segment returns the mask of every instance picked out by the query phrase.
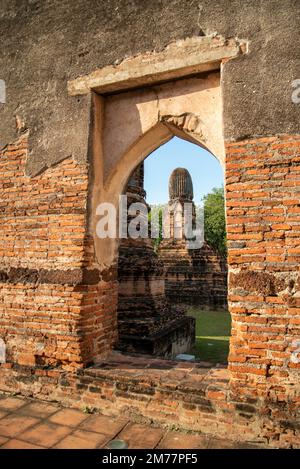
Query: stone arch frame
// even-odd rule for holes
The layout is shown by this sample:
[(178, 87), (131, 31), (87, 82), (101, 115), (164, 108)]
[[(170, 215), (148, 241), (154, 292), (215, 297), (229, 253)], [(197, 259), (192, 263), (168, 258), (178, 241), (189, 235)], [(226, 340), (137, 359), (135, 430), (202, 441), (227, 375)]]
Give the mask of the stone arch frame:
[[(274, 190), (272, 173), (277, 171), (280, 163), (288, 168), (289, 172), (279, 177), (285, 184), (281, 208), (284, 212), (283, 221), (267, 233), (267, 245), (254, 257), (244, 253), (252, 241), (245, 241), (245, 236), (264, 240), (264, 232), (250, 230), (248, 216), (240, 218), (232, 217), (227, 224), (237, 234), (231, 250), (232, 275), (230, 281), (232, 290), (231, 311), (234, 316), (236, 340), (232, 346), (229, 373), (214, 369), (206, 383), (206, 397), (216, 411), (215, 421), (198, 411), (196, 420), (201, 429), (219, 432), (228, 438), (228, 428), (233, 436), (257, 438), (261, 441), (270, 442), (273, 447), (299, 445), (299, 428), (297, 417), (299, 405), (299, 349), (295, 339), (299, 334), (299, 288), (298, 269), (299, 255), (294, 251), (293, 255), (285, 259), (286, 272), (277, 274), (270, 265), (274, 260), (274, 253), (268, 253), (268, 246), (272, 242), (278, 250), (276, 264), (287, 247), (281, 248), (279, 237), (285, 229), (297, 236), (297, 224), (286, 227), (281, 223), (290, 221), (287, 213), (292, 209), (298, 212), (297, 201), (290, 200), (292, 178), (299, 172), (297, 152), (300, 144), (299, 135), (285, 134), (267, 133), (264, 127), (261, 133), (239, 134), (239, 140), (226, 141), (228, 167), (226, 171), (228, 175), (227, 190), (231, 193), (227, 203), (233, 208), (236, 196), (241, 197), (246, 214), (250, 206), (257, 211), (258, 224), (270, 227), (260, 206), (272, 212), (279, 202), (264, 193), (257, 202), (256, 186), (249, 188), (247, 196), (242, 194), (249, 180), (263, 185), (266, 192)], [(163, 80), (174, 80), (184, 76), (221, 69), (221, 62), (236, 57), (240, 52), (241, 42), (236, 39), (222, 40), (215, 35), (188, 39), (168, 46), (158, 53), (150, 53), (123, 61), (121, 71), (117, 64), (109, 67), (111, 72), (102, 83), (103, 70), (87, 78), (81, 76), (82, 89), (70, 86), (70, 95), (100, 93), (93, 97), (101, 102), (101, 94), (123, 91), (130, 88), (154, 84)], [(87, 384), (80, 381), (77, 389), (74, 382), (83, 374), (71, 374), (69, 394), (65, 370), (32, 368), (35, 364), (32, 354), (19, 354), (16, 368), (12, 362), (1, 368), (1, 378), (6, 390), (17, 388), (26, 393), (47, 399), (70, 400), (75, 407), (81, 404)], [(86, 166), (85, 161), (88, 130), (90, 100), (86, 99), (83, 103), (79, 127), (84, 127), (82, 146), (75, 137), (71, 154), (77, 155), (46, 171), (46, 177), (51, 176), (55, 196), (63, 165), (70, 163), (75, 166), (79, 176), (85, 175)], [(77, 303), (79, 321), (85, 320), (90, 288), (93, 296), (103, 288), (92, 283), (98, 281), (98, 270), (94, 279), (85, 278), (83, 297)], [(8, 147), (8, 152), (17, 152), (22, 161), (22, 169), (29, 150), (27, 137)], [(25, 181), (31, 188), (36, 186), (43, 176), (31, 165)], [(249, 323), (255, 323), (257, 318), (259, 323), (255, 324), (250, 336), (261, 335), (256, 339), (258, 347), (246, 348)], [(72, 366), (86, 366), (85, 356), (79, 348), (75, 363), (69, 361), (75, 359), (68, 357), (67, 370)], [(135, 79), (125, 67), (135, 61), (147, 61), (148, 71), (137, 66), (134, 71)], [(181, 406), (181, 412), (173, 414), (175, 425), (182, 416), (188, 420), (189, 416)], [(159, 55), (162, 59), (159, 67), (151, 75), (151, 65)], [(72, 276), (64, 279), (67, 288), (75, 290)], [(86, 191), (82, 191), (77, 199), (84, 199), (81, 209), (85, 212)], [(117, 401), (111, 401), (110, 396), (107, 400), (113, 408), (123, 409)], [(86, 248), (86, 265), (91, 266), (93, 260)], [(102, 358), (109, 348), (100, 343)], [(86, 358), (95, 358), (94, 351), (87, 350)], [(276, 344), (272, 339), (271, 328), (275, 329)], [(101, 162), (97, 161), (96, 165), (101, 178)], [(91, 394), (86, 391), (87, 403), (91, 402)], [(70, 177), (69, 186), (74, 188), (74, 178)], [(235, 227), (243, 224), (244, 234)], [(149, 415), (152, 419), (153, 408), (148, 406)], [(228, 375), (231, 379), (230, 386), (225, 383)], [(97, 304), (100, 322), (102, 311)], [(82, 227), (86, 234), (86, 218)], [(32, 379), (23, 379), (30, 372)], [(188, 49), (188, 44), (194, 48), (195, 53)], [(83, 336), (85, 346), (89, 339)], [(103, 394), (97, 402), (103, 403)], [(77, 287), (82, 289), (81, 278)], [(69, 314), (68, 323), (73, 326)], [(27, 176), (38, 175), (29, 180)], [(79, 271), (81, 277), (87, 273)], [(215, 52), (210, 55), (209, 48)]]
[[(122, 180), (122, 184), (123, 188), (121, 192), (123, 192), (131, 173), (134, 171), (135, 167), (142, 162), (154, 151), (169, 141), (175, 136), (201, 147), (210, 152), (212, 156), (218, 159), (222, 166), (222, 161), (206, 146), (201, 127), (200, 117), (193, 113), (186, 113), (178, 116), (176, 115), (163, 116), (159, 122), (154, 126), (138, 141), (121, 157), (126, 167), (126, 172)], [(106, 181), (105, 187), (113, 185), (116, 178), (116, 172)], [(187, 128), (190, 121), (191, 123), (192, 129)]]
[[(195, 135), (193, 130), (189, 130), (180, 123), (183, 121), (192, 122), (196, 129), (199, 128), (199, 116), (192, 113), (185, 113), (184, 115), (176, 116), (169, 115), (152, 127), (126, 151), (122, 155), (119, 163), (122, 167), (122, 171), (113, 171), (103, 184), (102, 191), (97, 188), (97, 181), (94, 185), (94, 189), (92, 197), (92, 214), (94, 214), (99, 203), (104, 202), (109, 202), (116, 206), (118, 216), (118, 199), (120, 195), (124, 193), (126, 186), (131, 175), (137, 166), (141, 163), (154, 151), (169, 141), (175, 136), (187, 141), (207, 150), (212, 156), (219, 160), (220, 164), (225, 166), (221, 158), (217, 158), (207, 145), (203, 141), (203, 133), (201, 132)], [(119, 240), (115, 241), (110, 239), (98, 241), (95, 237), (95, 245), (96, 257), (101, 260), (101, 268), (106, 270), (111, 265), (116, 265), (119, 245)], [(96, 221), (94, 216), (90, 220), (90, 228), (94, 234)], [(96, 252), (105, 252), (105, 258)]]
[[(114, 204), (118, 209), (119, 195), (123, 193), (130, 176), (136, 167), (152, 152), (175, 136), (191, 142), (207, 150), (224, 165), (225, 153), (222, 118), (222, 101), (219, 72), (215, 71), (209, 74), (197, 76), (182, 80), (169, 82), (142, 90), (135, 90), (110, 96), (99, 96), (96, 92), (93, 96), (94, 119), (93, 146), (94, 179), (91, 194), (90, 232), (94, 234), (96, 230), (97, 219), (94, 215), (100, 202), (108, 202)], [(117, 244), (110, 239), (100, 240), (94, 236), (96, 257), (101, 270), (107, 270), (116, 265), (117, 251)], [(126, 118), (129, 112), (130, 119)], [(117, 131), (121, 136), (116, 135)]]
[[(224, 169), (224, 162), (222, 157), (218, 157), (211, 151), (209, 143), (205, 138), (202, 129), (200, 116), (194, 113), (188, 113), (177, 114), (164, 116), (153, 126), (139, 138), (122, 154), (118, 165), (121, 164), (123, 170), (119, 171), (112, 171), (109, 175), (103, 182), (102, 191), (98, 191), (98, 199), (94, 196), (97, 191), (97, 176), (95, 179), (91, 200), (92, 209), (91, 213), (94, 214), (99, 203), (104, 202), (112, 203), (116, 207), (117, 221), (117, 230), (119, 221), (118, 200), (119, 196), (125, 193), (127, 184), (134, 170), (153, 152), (161, 146), (165, 144), (175, 136), (194, 144), (206, 150), (210, 153), (212, 158), (216, 158)], [(101, 271), (105, 272), (105, 276), (112, 271), (117, 286), (117, 265), (121, 240), (119, 238), (115, 239), (107, 239), (97, 240), (95, 237), (95, 225), (97, 221), (94, 215), (90, 220), (90, 228), (94, 236), (96, 257), (100, 263)], [(96, 101), (100, 98), (94, 97)]]

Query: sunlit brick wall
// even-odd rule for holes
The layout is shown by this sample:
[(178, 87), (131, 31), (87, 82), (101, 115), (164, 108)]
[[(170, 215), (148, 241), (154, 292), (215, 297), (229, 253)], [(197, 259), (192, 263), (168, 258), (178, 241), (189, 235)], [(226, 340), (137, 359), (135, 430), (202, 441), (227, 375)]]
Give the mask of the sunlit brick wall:
[(300, 363), (300, 325), (300, 277), (299, 273), (300, 253), (300, 136), (282, 136), (256, 139), (227, 144), (226, 181), (227, 203), (227, 225), (229, 252), (229, 303), (232, 316), (232, 333), (229, 363), (232, 379), (232, 390), (240, 396), (244, 394), (256, 398), (262, 397), (281, 403), (286, 410), (296, 412), (300, 399), (299, 373)]
[(79, 165), (71, 157), (33, 178), (25, 176), (25, 166), (27, 154), (27, 137), (9, 146), (0, 154), (0, 218), (1, 222), (0, 239), (0, 334), (7, 346), (7, 360), (25, 365), (61, 365), (65, 367), (81, 366), (107, 353), (116, 335), (115, 321), (116, 299), (116, 286), (114, 281), (102, 281), (99, 271), (95, 268), (92, 239), (87, 234), (87, 220), (86, 209), (87, 203), (88, 169), (86, 165)]

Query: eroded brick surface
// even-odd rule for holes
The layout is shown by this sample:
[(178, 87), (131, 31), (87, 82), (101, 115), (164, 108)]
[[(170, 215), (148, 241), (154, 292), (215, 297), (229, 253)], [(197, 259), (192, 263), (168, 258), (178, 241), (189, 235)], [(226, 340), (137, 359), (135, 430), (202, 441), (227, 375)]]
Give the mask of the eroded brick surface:
[(232, 398), (236, 402), (235, 407), (240, 415), (250, 416), (260, 412), (263, 416), (270, 415), (270, 420), (266, 417), (265, 430), (270, 437), (277, 435), (279, 439), (295, 443), (299, 442), (297, 418), (300, 399), (299, 375), (300, 363), (297, 345), (300, 336), (299, 269), (300, 252), (299, 245), (300, 224), (299, 193), (299, 179), (300, 171), (299, 160), (300, 138), (291, 136), (264, 138), (229, 144), (227, 146), (226, 179), (227, 203), (227, 224), (229, 251), (228, 261), (230, 266), (229, 289), (229, 302), (232, 319), (232, 332), (229, 364)]
[[(64, 400), (69, 406), (78, 407), (83, 405), (101, 407), (106, 414), (119, 414), (130, 408), (133, 413), (169, 424), (179, 423), (184, 427), (223, 437), (233, 432), (247, 440), (266, 442), (274, 446), (299, 447), (299, 429), (298, 416), (300, 399), (298, 342), (300, 334), (299, 279), (299, 158), (300, 138), (295, 136), (279, 136), (228, 143), (226, 167), (227, 225), (229, 248), (229, 305), (233, 323), (228, 370), (198, 370), (157, 360), (152, 366), (134, 364), (119, 358), (116, 362), (79, 371), (74, 370), (89, 365), (91, 357), (99, 363), (109, 352), (117, 334), (116, 319), (117, 290), (115, 278), (110, 270), (96, 274), (91, 240), (86, 232), (86, 209), (88, 178), (87, 169), (70, 158), (32, 178), (25, 177), (24, 166), (27, 153), (26, 138), (8, 147), (1, 153), (1, 289), (0, 332), (7, 345), (7, 363), (0, 366), (1, 390), (25, 393), (46, 399)], [(15, 436), (14, 424), (0, 419), (4, 438)]]
[(114, 340), (116, 333), (114, 312), (116, 307), (115, 281), (104, 281), (93, 262), (93, 243), (86, 231), (86, 223), (88, 172), (87, 166), (76, 162), (70, 158), (32, 178), (25, 175), (25, 167), (28, 150), (27, 138), (23, 137), (16, 143), (5, 148), (0, 154), (0, 213), (1, 221), (0, 244), (0, 283), (1, 287), (0, 300), (0, 333), (7, 346), (7, 361), (22, 365), (63, 366), (68, 369), (76, 367), (94, 358), (104, 356)]

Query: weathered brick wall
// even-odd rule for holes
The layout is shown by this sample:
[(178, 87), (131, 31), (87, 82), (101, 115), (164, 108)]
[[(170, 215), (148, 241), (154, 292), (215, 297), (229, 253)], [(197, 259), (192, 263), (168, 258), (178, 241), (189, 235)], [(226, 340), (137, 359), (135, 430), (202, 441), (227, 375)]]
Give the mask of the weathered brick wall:
[(0, 155), (0, 217), (1, 221), (0, 242), (0, 334), (7, 346), (7, 360), (21, 364), (60, 365), (67, 367), (81, 365), (95, 358), (105, 355), (116, 335), (115, 321), (116, 297), (116, 281), (103, 281), (93, 262), (93, 246), (91, 238), (87, 234), (87, 218), (86, 209), (87, 203), (88, 169), (86, 165), (78, 164), (70, 157), (54, 167), (33, 178), (27, 177), (24, 172), (27, 155), (27, 138), (23, 137), (16, 144), (8, 146)]
[(282, 136), (256, 139), (227, 144), (226, 182), (227, 198), (227, 225), (229, 252), (228, 259), (230, 269), (229, 280), (229, 303), (232, 316), (232, 332), (229, 361), (229, 369), (231, 373), (231, 390), (234, 397), (246, 397), (255, 412), (258, 401), (264, 402), (264, 411), (272, 419), (289, 428), (292, 435), (299, 426), (300, 385), (299, 381), (300, 355), (297, 351), (300, 345), (300, 279), (299, 272), (300, 250), (300, 205), (299, 201), (300, 155), (300, 136)]
[(260, 442), (271, 447), (300, 448), (299, 430), (296, 418), (287, 425), (287, 412), (284, 419), (270, 415), (268, 403), (264, 402), (253, 411), (253, 399), (251, 405), (242, 395), (234, 399), (230, 390), (229, 382), (230, 374), (228, 370), (220, 368), (209, 369), (205, 363), (183, 363), (138, 357), (118, 356), (114, 353), (111, 358), (100, 365), (71, 373), (60, 369), (41, 369), (41, 368), (7, 364), (0, 367), (1, 390), (13, 390), (27, 396), (32, 396), (44, 400), (57, 401), (65, 406), (82, 409), (87, 406), (107, 415), (120, 416), (129, 415), (133, 420), (155, 422), (167, 426), (199, 431), (214, 436), (229, 438), (235, 441), (249, 441)]
[(206, 243), (199, 249), (191, 250), (187, 249), (186, 242), (163, 240), (159, 247), (158, 254), (164, 265), (165, 273), (165, 282), (166, 294), (169, 301), (174, 304), (199, 305), (204, 307), (217, 308), (227, 308), (227, 268), (226, 259), (222, 258), (219, 253)]
[(0, 335), (5, 339), (8, 350), (8, 363), (0, 367), (1, 389), (11, 390), (47, 399), (56, 399), (69, 406), (95, 405), (110, 414), (132, 410), (141, 416), (151, 416), (160, 421), (224, 435), (232, 428), (232, 435), (244, 433), (246, 438), (267, 440), (272, 446), (297, 447), (299, 443), (299, 410), (300, 394), (297, 344), (300, 339), (299, 275), (300, 233), (299, 213), (300, 136), (281, 136), (227, 143), (226, 183), (227, 201), (227, 225), (229, 248), (229, 305), (232, 316), (232, 332), (228, 371), (222, 379), (217, 371), (217, 380), (207, 378), (205, 390), (201, 388), (202, 377), (191, 387), (189, 380), (182, 382), (185, 391), (178, 395), (176, 382), (173, 390), (167, 391), (152, 371), (149, 383), (141, 390), (139, 369), (137, 380), (120, 371), (112, 377), (87, 368), (84, 372), (75, 373), (74, 368), (106, 356), (117, 336), (116, 315), (117, 292), (115, 276), (107, 277), (100, 274), (94, 262), (92, 241), (87, 234), (86, 210), (88, 169), (69, 159), (33, 178), (24, 176), (24, 164), (26, 157), (26, 138), (8, 147), (0, 157), (1, 191), (1, 284)]

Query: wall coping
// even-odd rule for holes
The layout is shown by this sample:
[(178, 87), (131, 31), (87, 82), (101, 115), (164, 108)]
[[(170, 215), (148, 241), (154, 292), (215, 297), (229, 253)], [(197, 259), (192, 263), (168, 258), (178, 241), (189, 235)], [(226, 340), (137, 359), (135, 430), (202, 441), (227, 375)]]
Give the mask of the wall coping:
[(213, 35), (193, 37), (173, 42), (160, 51), (152, 51), (125, 59), (119, 63), (96, 70), (87, 75), (79, 77), (68, 82), (68, 93), (72, 96), (88, 94), (92, 90), (101, 94), (115, 92), (150, 85), (219, 69), (222, 62), (238, 56), (247, 51), (247, 42), (233, 38), (227, 39), (220, 36)]

